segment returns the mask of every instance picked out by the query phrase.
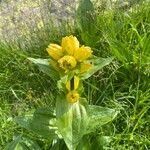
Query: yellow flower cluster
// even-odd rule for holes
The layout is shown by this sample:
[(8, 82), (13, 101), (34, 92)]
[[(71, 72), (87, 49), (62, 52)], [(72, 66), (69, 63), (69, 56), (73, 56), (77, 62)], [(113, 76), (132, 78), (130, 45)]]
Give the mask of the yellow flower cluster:
[(91, 67), (91, 64), (85, 62), (85, 60), (89, 58), (91, 56), (92, 52), (91, 48), (87, 46), (79, 46), (79, 42), (76, 37), (71, 35), (72, 36), (67, 36), (63, 38), (62, 39), (61, 46), (56, 44), (50, 44), (47, 49), (48, 53), (51, 57), (56, 63), (58, 68), (61, 68), (66, 73), (71, 70), (74, 69), (79, 65), (81, 74), (82, 73), (85, 72)]
[[(52, 65), (59, 71), (64, 71), (64, 73), (68, 73), (68, 72), (77, 68), (79, 68), (81, 74), (82, 73), (83, 73), (90, 69), (92, 65), (91, 64), (86, 62), (87, 59), (92, 55), (92, 51), (90, 47), (86, 46), (81, 46), (80, 48), (79, 42), (76, 37), (71, 35), (72, 36), (67, 36), (63, 38), (62, 39), (61, 46), (56, 44), (50, 44), (47, 49), (48, 54), (49, 54), (53, 61), (51, 62), (53, 63)], [(77, 102), (80, 98), (80, 96), (77, 90), (79, 85), (79, 77), (75, 76), (73, 76), (71, 80), (69, 80), (66, 84), (66, 88), (68, 91), (68, 95), (67, 93), (66, 98), (69, 103), (73, 103)]]

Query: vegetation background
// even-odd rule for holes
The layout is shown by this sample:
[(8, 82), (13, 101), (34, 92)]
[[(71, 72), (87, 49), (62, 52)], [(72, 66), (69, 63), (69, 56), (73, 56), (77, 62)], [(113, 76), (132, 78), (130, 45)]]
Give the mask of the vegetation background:
[(55, 98), (57, 91), (53, 80), (39, 71), (36, 67), (27, 60), (27, 57), (35, 57), (48, 58), (46, 48), (50, 42), (60, 43), (61, 37), (71, 34), (76, 35), (81, 43), (90, 46), (93, 50), (95, 55), (102, 57), (114, 56), (115, 58), (112, 64), (106, 67), (89, 79), (84, 83), (86, 88), (85, 96), (90, 104), (105, 106), (112, 108), (117, 108), (121, 111), (115, 120), (102, 128), (100, 132), (90, 138), (92, 144), (99, 134), (105, 135), (107, 140), (111, 137), (109, 145), (103, 143), (103, 149), (118, 150), (150, 150), (150, 58), (150, 2), (147, 0), (119, 1), (96, 1), (84, 0), (76, 1), (66, 0), (56, 1), (52, 0), (34, 1), (28, 0), (24, 2), (21, 0), (14, 1), (10, 0), (0, 2), (0, 90), (0, 149), (2, 149), (20, 133), (34, 140), (40, 145), (43, 150), (48, 150), (51, 146), (51, 141), (38, 136), (21, 128), (14, 122), (13, 117), (24, 114), (27, 112), (34, 111), (36, 108), (47, 105), (54, 107), (55, 103)]

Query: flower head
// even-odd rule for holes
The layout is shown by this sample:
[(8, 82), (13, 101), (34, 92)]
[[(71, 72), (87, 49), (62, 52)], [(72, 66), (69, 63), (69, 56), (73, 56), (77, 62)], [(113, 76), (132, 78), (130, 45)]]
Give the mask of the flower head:
[(63, 38), (62, 39), (62, 44), (61, 42), (62, 49), (67, 53), (65, 54), (72, 55), (73, 57), (75, 50), (76, 52), (79, 47), (79, 42), (76, 37), (75, 37), (71, 35), (72, 36), (67, 36)]
[(67, 36), (63, 38), (62, 39), (61, 46), (60, 46), (56, 44), (50, 44), (47, 49), (48, 53), (53, 60), (57, 62), (58, 66), (67, 73), (69, 71), (73, 69), (76, 69), (77, 65), (78, 67), (79, 65), (82, 69), (84, 65), (80, 66), (82, 64), (80, 63), (84, 64), (84, 61), (89, 58), (92, 54), (92, 51), (90, 47), (86, 46), (79, 46), (79, 42), (76, 37), (71, 35), (72, 36)]
[(68, 70), (69, 70), (74, 68), (74, 66), (75, 68), (77, 63), (74, 57), (72, 56), (67, 55), (65, 56), (58, 60), (58, 61), (60, 68), (63, 68), (61, 69), (65, 70), (66, 73)]
[(92, 53), (91, 48), (86, 46), (84, 46), (80, 47), (77, 51), (74, 52), (74, 57), (75, 57), (77, 61), (82, 62), (91, 56)]
[(74, 103), (78, 101), (80, 97), (78, 92), (76, 91), (71, 91), (67, 94), (67, 98), (66, 96), (68, 102), (70, 103)]
[(47, 49), (48, 54), (55, 60), (59, 60), (63, 55), (63, 52), (62, 47), (56, 44), (50, 44)]

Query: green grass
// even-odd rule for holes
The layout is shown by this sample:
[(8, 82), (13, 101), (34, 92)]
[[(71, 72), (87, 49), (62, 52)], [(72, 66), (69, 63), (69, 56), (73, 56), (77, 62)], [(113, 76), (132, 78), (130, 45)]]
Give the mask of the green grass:
[[(68, 32), (67, 27), (63, 26), (59, 29), (56, 29), (53, 25), (53, 31), (49, 36), (45, 34), (45, 30), (35, 34), (37, 35), (31, 38), (31, 44), (27, 44), (23, 50), (19, 43), (6, 43), (0, 45), (0, 116), (0, 144), (2, 149), (13, 139), (13, 135), (23, 133), (38, 141), (43, 148), (43, 150), (48, 150), (49, 145), (47, 140), (39, 139), (35, 136), (31, 135), (25, 130), (19, 127), (14, 123), (13, 118), (15, 116), (24, 114), (25, 112), (33, 110), (44, 105), (55, 105), (55, 95), (57, 94), (56, 83), (47, 76), (40, 72), (39, 72), (37, 68), (27, 60), (27, 56), (47, 58), (48, 57), (45, 50), (50, 41), (59, 43), (62, 37), (71, 33), (78, 37), (82, 43), (92, 47), (95, 55), (102, 57), (114, 56), (115, 58), (112, 64), (106, 67), (102, 70), (98, 72), (92, 77), (84, 82), (85, 86), (85, 94), (90, 104), (105, 106), (112, 108), (116, 108), (120, 109), (120, 112), (116, 119), (101, 129), (103, 135), (109, 136), (113, 137), (111, 142), (107, 149), (114, 150), (127, 150), (131, 149), (136, 150), (146, 150), (150, 149), (150, 133), (149, 129), (150, 123), (150, 117), (149, 113), (150, 105), (150, 48), (149, 44), (150, 40), (150, 3), (144, 3), (144, 2), (139, 5), (134, 5), (130, 8), (124, 9), (114, 8), (110, 10), (100, 11), (99, 13), (93, 12), (93, 7), (89, 6), (84, 9), (85, 14), (90, 8), (91, 14), (87, 14), (87, 21), (81, 14), (80, 10), (78, 14), (78, 24), (70, 29)], [(97, 136), (95, 135), (91, 137), (91, 141)], [(46, 35), (42, 39), (40, 35)]]

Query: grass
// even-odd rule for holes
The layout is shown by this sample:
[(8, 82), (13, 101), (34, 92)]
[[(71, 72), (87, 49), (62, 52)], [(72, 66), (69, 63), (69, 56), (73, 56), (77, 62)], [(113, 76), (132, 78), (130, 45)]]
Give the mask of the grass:
[[(7, 143), (11, 141), (14, 135), (21, 133), (24, 133), (37, 141), (43, 148), (43, 150), (47, 150), (49, 146), (48, 141), (29, 134), (27, 131), (19, 127), (14, 123), (13, 118), (15, 116), (24, 114), (25, 112), (33, 110), (44, 105), (55, 105), (55, 95), (58, 93), (54, 82), (49, 77), (38, 71), (36, 67), (27, 60), (28, 56), (47, 58), (47, 54), (45, 50), (50, 41), (59, 43), (61, 38), (65, 35), (72, 34), (76, 35), (80, 40), (84, 44), (91, 46), (95, 55), (102, 57), (114, 56), (115, 58), (112, 64), (106, 67), (85, 82), (85, 94), (90, 104), (100, 105), (120, 109), (120, 113), (114, 121), (101, 129), (103, 135), (114, 137), (108, 147), (104, 149), (117, 150), (126, 150), (133, 149), (146, 150), (150, 149), (150, 133), (149, 129), (150, 123), (150, 117), (149, 113), (150, 105), (150, 48), (149, 44), (150, 38), (150, 21), (149, 17), (150, 11), (150, 3), (141, 2), (139, 5), (134, 5), (130, 8), (124, 9), (116, 7), (110, 10), (106, 10), (95, 12), (90, 5), (83, 11), (78, 10), (78, 23), (68, 31), (66, 26), (63, 25), (60, 29), (56, 29), (53, 25), (52, 29), (52, 33), (42, 37), (40, 37), (49, 31), (45, 30), (40, 32), (44, 34), (36, 33), (36, 36), (31, 38), (31, 44), (26, 45), (22, 51), (19, 41), (18, 43), (1, 43), (0, 48), (0, 119), (0, 141), (1, 145), (0, 149), (4, 149)], [(87, 13), (90, 9), (91, 15), (87, 14), (86, 19), (80, 13)], [(86, 5), (83, 2), (81, 9)], [(96, 137), (98, 135), (94, 135), (91, 139)]]

